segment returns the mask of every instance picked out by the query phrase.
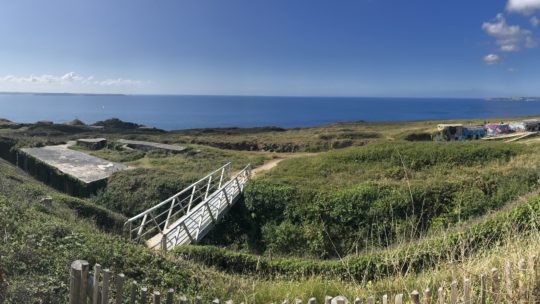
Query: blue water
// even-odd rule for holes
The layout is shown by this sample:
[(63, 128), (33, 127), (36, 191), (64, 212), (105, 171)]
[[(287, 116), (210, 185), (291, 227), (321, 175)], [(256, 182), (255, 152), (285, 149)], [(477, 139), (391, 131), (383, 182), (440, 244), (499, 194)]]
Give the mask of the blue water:
[(540, 101), (521, 102), (487, 101), (480, 99), (435, 99), (389, 98), (274, 97), (202, 96), (159, 96), (137, 95), (132, 96), (80, 95), (58, 95), (0, 94), (0, 117), (19, 122), (34, 122), (40, 120), (50, 120), (61, 123), (77, 118), (89, 123), (112, 117), (169, 130), (178, 129), (214, 127), (246, 127), (261, 126), (300, 127), (312, 126), (341, 121), (394, 121), (480, 118), (519, 116), (540, 114)]

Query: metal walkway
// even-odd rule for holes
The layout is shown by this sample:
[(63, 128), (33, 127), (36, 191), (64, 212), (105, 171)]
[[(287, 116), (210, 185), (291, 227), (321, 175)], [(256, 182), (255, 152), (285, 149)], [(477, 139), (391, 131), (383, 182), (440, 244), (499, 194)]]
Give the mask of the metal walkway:
[(237, 201), (251, 175), (251, 166), (249, 165), (229, 179), (231, 165), (228, 163), (173, 196), (136, 216), (130, 219), (124, 224), (124, 228), (128, 233), (130, 239), (140, 243), (144, 242), (149, 247), (155, 249), (169, 250), (179, 245), (192, 244), (198, 243), (227, 212), (232, 205)]

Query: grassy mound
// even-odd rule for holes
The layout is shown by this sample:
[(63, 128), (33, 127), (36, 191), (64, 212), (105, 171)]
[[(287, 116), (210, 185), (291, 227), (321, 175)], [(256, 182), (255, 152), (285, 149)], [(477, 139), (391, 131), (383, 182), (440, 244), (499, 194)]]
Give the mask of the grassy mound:
[[(72, 198), (54, 191), (34, 181), (27, 175), (0, 159), (0, 229), (3, 234), (0, 250), (0, 267), (3, 271), (4, 279), (9, 283), (7, 303), (65, 303), (67, 294), (68, 266), (74, 259), (86, 259), (93, 263), (98, 262), (116, 269), (121, 269), (127, 276), (145, 283), (158, 286), (176, 286), (187, 291), (197, 287), (197, 281), (189, 270), (188, 266), (159, 255), (141, 246), (131, 244), (119, 237), (102, 232), (98, 227), (114, 232), (125, 219), (105, 209), (95, 206), (84, 200)], [(42, 196), (52, 196), (53, 204), (39, 203)], [(163, 269), (167, 269), (167, 275), (163, 276)]]
[(400, 244), (391, 248), (366, 252), (336, 260), (323, 260), (261, 256), (257, 256), (245, 253), (231, 251), (212, 246), (189, 246), (176, 248), (173, 252), (184, 258), (215, 267), (225, 272), (269, 278), (300, 278), (312, 276), (321, 276), (328, 279), (335, 279), (365, 282), (413, 273), (419, 273), (449, 262), (456, 263), (463, 262), (469, 257), (478, 253), (487, 252), (492, 248), (514, 239), (518, 236), (523, 237), (530, 235), (538, 235), (540, 219), (540, 196), (536, 193), (531, 199), (518, 202), (511, 208), (489, 215), (458, 228), (453, 229), (406, 244)]
[(318, 257), (329, 258), (354, 254), (372, 248), (378, 248), (409, 241), (482, 215), (491, 210), (498, 209), (513, 199), (534, 189), (538, 184), (540, 160), (532, 148), (520, 145), (473, 143), (468, 144), (444, 145), (434, 143), (382, 144), (324, 153), (315, 157), (291, 159), (283, 162), (272, 172), (248, 185), (245, 193), (244, 234), (235, 229), (227, 233), (227, 226), (210, 236), (215, 242), (209, 244), (228, 245), (218, 240), (237, 236), (237, 242), (246, 242), (249, 249), (260, 253), (267, 252), (277, 255)]

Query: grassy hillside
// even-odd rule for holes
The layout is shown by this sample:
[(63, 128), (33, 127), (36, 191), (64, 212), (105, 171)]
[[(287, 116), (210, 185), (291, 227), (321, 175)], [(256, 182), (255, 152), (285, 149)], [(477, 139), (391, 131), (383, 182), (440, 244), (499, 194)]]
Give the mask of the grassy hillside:
[(95, 203), (121, 213), (129, 217), (137, 214), (171, 196), (207, 174), (229, 162), (232, 162), (232, 173), (239, 170), (249, 164), (256, 166), (261, 165), (265, 161), (271, 159), (272, 155), (268, 153), (259, 153), (243, 151), (225, 151), (210, 147), (190, 146), (190, 152), (175, 155), (156, 152), (144, 153), (140, 152), (117, 150), (109, 148), (97, 151), (84, 151), (93, 155), (114, 161), (122, 160), (126, 155), (141, 154), (138, 159), (126, 161), (127, 165), (136, 169), (116, 173), (109, 178), (107, 188), (92, 199)]
[(243, 223), (241, 227), (229, 225), (231, 231), (227, 235), (227, 226), (210, 236), (210, 244), (228, 245), (219, 240), (237, 237), (238, 246), (257, 252), (277, 255), (323, 257), (338, 257), (409, 241), (453, 226), (502, 207), (511, 200), (536, 188), (538, 184), (540, 160), (535, 147), (516, 144), (490, 143), (463, 143), (451, 144), (394, 142), (386, 144), (377, 144), (325, 153), (315, 156), (287, 160), (279, 164), (276, 169), (253, 181), (245, 191), (245, 211), (236, 212), (230, 222)]
[[(132, 278), (155, 284), (174, 284), (187, 290), (197, 287), (197, 281), (187, 266), (179, 267), (169, 259), (149, 251), (142, 247), (130, 244), (121, 238), (107, 233), (96, 225), (99, 220), (101, 209), (86, 201), (80, 200), (82, 204), (92, 207), (97, 211), (93, 213), (79, 213), (77, 206), (70, 204), (70, 198), (33, 181), (30, 177), (4, 161), (0, 160), (0, 227), (2, 233), (2, 244), (0, 248), (1, 264), (8, 291), (8, 303), (60, 303), (66, 301), (67, 270), (71, 260), (86, 259), (93, 262), (97, 261), (113, 268), (120, 268)], [(164, 277), (156, 269), (176, 269), (163, 281)], [(39, 203), (41, 198), (49, 195), (54, 198), (52, 204)], [(109, 210), (109, 217), (123, 222), (121, 216), (112, 214)]]
[[(10, 159), (10, 148), (58, 143), (82, 137), (106, 136), (111, 143), (105, 150), (83, 152), (130, 165), (131, 170), (114, 174), (105, 189), (90, 199), (74, 198), (46, 187), (5, 161), (0, 160), (0, 219), (0, 230), (3, 234), (0, 256), (0, 298), (6, 289), (9, 303), (65, 302), (68, 266), (73, 259), (85, 259), (118, 269), (147, 286), (171, 287), (190, 295), (200, 294), (207, 300), (217, 297), (250, 303), (266, 303), (288, 298), (344, 294), (350, 297), (434, 287), (467, 274), (477, 281), (479, 274), (509, 258), (513, 261), (536, 252), (539, 247), (538, 220), (540, 200), (537, 194), (540, 162), (535, 139), (523, 143), (438, 143), (417, 141), (433, 130), (435, 122), (385, 123), (359, 123), (335, 124), (312, 128), (286, 130), (276, 128), (190, 130), (174, 132), (113, 128), (98, 130), (85, 126), (27, 125), (1, 129), (0, 150), (2, 157)], [(125, 219), (164, 199), (213, 169), (231, 160), (235, 171), (248, 163), (258, 166), (273, 159), (290, 157), (274, 151), (318, 151), (313, 155), (296, 154), (268, 172), (261, 172), (248, 186), (243, 198), (204, 240), (205, 246), (184, 247), (163, 255), (128, 242), (121, 235), (121, 227)], [(118, 137), (189, 145), (188, 153), (174, 155), (124, 150), (113, 143)], [(53, 204), (39, 203), (44, 196), (52, 196)]]

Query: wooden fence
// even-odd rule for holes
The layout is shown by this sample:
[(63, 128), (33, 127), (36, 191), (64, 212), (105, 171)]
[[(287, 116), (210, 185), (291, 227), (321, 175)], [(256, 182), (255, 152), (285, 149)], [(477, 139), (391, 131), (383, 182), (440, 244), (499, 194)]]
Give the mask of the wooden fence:
[[(537, 257), (532, 255), (527, 262), (522, 258), (515, 267), (508, 261), (502, 272), (495, 268), (491, 269), (487, 274), (482, 274), (473, 281), (469, 278), (465, 278), (460, 282), (454, 281), (449, 284), (449, 288), (440, 287), (436, 290), (425, 289), (420, 292), (415, 290), (409, 293), (398, 293), (390, 296), (386, 294), (377, 298), (372, 296), (365, 299), (356, 298), (350, 300), (343, 296), (331, 297), (327, 296), (319, 301), (315, 298), (305, 299), (307, 304), (323, 303), (328, 304), (361, 304), (390, 303), (401, 304), (405, 303), (422, 304), (466, 304), (481, 303), (505, 304), (516, 303), (522, 304), (529, 303), (540, 303), (540, 292), (537, 277)], [(94, 265), (93, 271), (90, 271), (88, 261), (78, 260), (71, 263), (69, 304), (83, 304), (138, 303), (169, 304), (176, 303), (185, 304), (189, 303), (202, 304), (204, 300), (198, 296), (189, 299), (184, 295), (175, 293), (174, 289), (169, 289), (163, 294), (156, 290), (150, 293), (148, 288), (141, 286), (135, 281), (127, 282), (124, 274), (120, 273), (115, 275), (108, 269), (102, 269), (99, 264)], [(303, 304), (303, 299), (295, 299), (293, 304)], [(289, 300), (280, 300), (275, 303), (290, 304)], [(220, 300), (216, 298), (210, 303), (219, 304)], [(230, 304), (234, 303), (229, 299), (223, 303)]]

